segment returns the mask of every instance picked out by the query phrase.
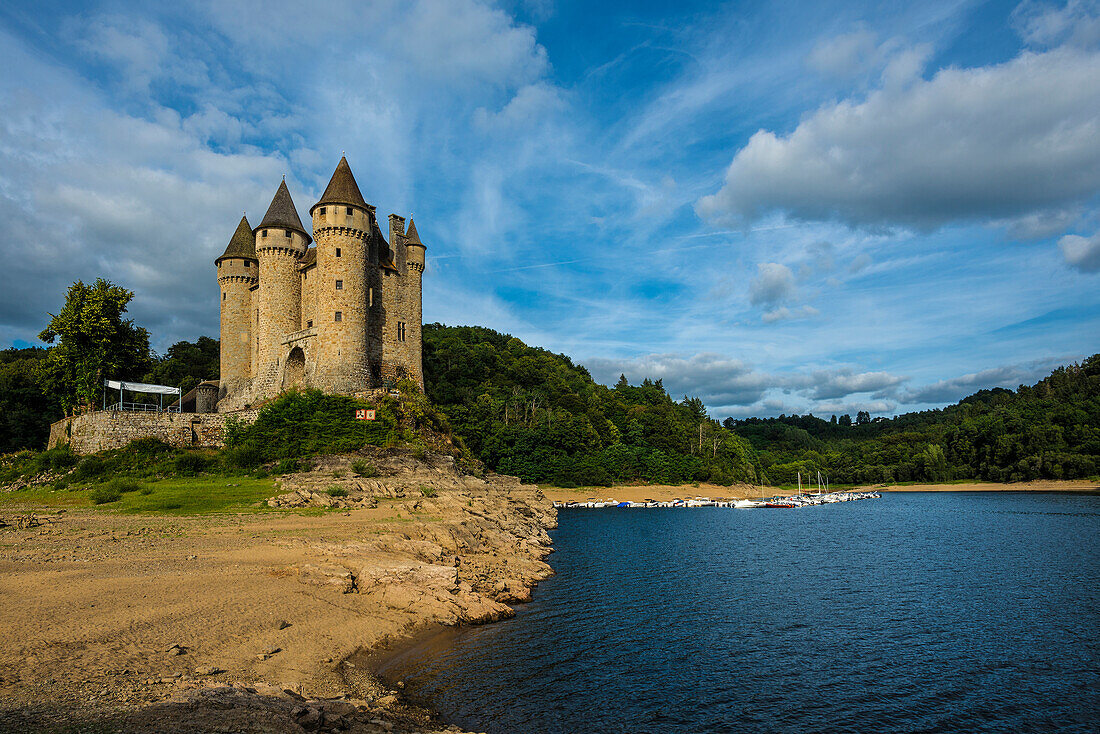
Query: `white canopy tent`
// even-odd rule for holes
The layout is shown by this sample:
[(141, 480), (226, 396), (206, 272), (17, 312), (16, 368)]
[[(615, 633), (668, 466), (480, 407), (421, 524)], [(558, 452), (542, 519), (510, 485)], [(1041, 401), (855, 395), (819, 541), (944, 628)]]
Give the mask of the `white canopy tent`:
[[(104, 409), (140, 411), (164, 411), (163, 400), (163, 395), (175, 395), (181, 398), (176, 404), (175, 409), (171, 405), (166, 409), (171, 412), (180, 412), (182, 408), (182, 391), (180, 387), (175, 387), (126, 381), (104, 380), (104, 397), (103, 401)], [(128, 391), (149, 394), (156, 394), (160, 396), (158, 405), (153, 405), (141, 403), (128, 403), (124, 401), (124, 391)], [(119, 390), (119, 402), (107, 407), (106, 400), (107, 389)]]

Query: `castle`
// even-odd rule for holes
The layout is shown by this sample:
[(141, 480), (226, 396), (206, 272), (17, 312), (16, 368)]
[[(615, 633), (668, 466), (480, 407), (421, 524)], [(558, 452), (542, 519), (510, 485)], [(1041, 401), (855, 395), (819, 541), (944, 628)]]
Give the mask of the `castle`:
[(253, 228), (243, 216), (224, 253), (215, 260), (221, 305), (220, 339), (221, 343), (217, 412), (239, 411), (293, 387), (314, 387), (328, 392), (352, 394), (410, 379), (423, 388), (421, 347), (422, 287), (425, 252), (413, 222), (391, 213), (388, 243), (377, 223), (374, 206), (365, 202), (346, 159), (342, 157), (322, 197), (310, 210), (312, 234), (303, 227), (284, 178), (259, 226)]

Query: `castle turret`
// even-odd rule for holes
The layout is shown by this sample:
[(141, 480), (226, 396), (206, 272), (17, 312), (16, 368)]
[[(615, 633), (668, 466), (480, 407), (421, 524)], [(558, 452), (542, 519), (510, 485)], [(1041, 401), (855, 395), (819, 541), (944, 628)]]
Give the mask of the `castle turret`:
[(244, 389), (251, 377), (252, 338), (251, 333), (252, 318), (251, 291), (258, 279), (258, 266), (253, 233), (246, 217), (243, 216), (224, 253), (215, 260), (221, 296), (220, 345), (220, 386), (219, 397)]
[(313, 382), (327, 390), (349, 392), (362, 389), (371, 383), (368, 349), (368, 320), (373, 297), (368, 279), (371, 234), (376, 227), (374, 208), (365, 202), (346, 159), (342, 157), (322, 197), (310, 210), (316, 241), (316, 261), (314, 293), (315, 305), (314, 325), (317, 330), (317, 363), (319, 371)]
[(409, 314), (407, 330), (407, 339), (410, 378), (415, 380), (423, 391), (424, 387), (422, 360), (422, 277), (425, 265), (426, 248), (420, 240), (414, 221), (410, 219), (407, 233), (405, 235), (405, 256), (407, 272), (408, 306)]
[(255, 292), (254, 315), (258, 326), (253, 336), (255, 360), (254, 376), (256, 398), (277, 393), (282, 384), (282, 343), (286, 336), (301, 329), (301, 281), (298, 269), (298, 260), (306, 251), (312, 239), (303, 227), (295, 206), (284, 180), (280, 185), (262, 222), (253, 230), (256, 254), (259, 264), (259, 285)]

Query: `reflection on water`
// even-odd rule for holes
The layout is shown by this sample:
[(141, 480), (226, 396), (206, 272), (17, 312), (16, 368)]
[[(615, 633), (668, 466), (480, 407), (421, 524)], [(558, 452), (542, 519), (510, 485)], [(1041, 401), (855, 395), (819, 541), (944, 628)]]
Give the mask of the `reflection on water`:
[(442, 635), (386, 665), (386, 676), (405, 679), (411, 696), (466, 728), (502, 734), (523, 732), (1096, 731), (1100, 726), (1100, 496), (930, 493), (886, 495), (882, 499), (780, 512), (722, 509), (561, 511), (551, 561), (558, 574), (538, 587), (534, 602), (519, 608), (516, 619)]

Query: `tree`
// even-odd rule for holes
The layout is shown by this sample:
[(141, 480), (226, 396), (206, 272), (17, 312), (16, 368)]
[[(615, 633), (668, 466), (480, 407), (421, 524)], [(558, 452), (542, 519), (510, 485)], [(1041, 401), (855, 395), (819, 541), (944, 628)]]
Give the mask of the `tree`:
[(839, 417), (839, 426), (852, 426), (852, 421), (851, 417), (848, 413)]
[(37, 365), (45, 360), (48, 351), (40, 348), (13, 349), (0, 351), (0, 454), (27, 448), (40, 449), (44, 447), (48, 439), (50, 424), (61, 416), (60, 411), (49, 403), (35, 377)]
[(857, 413), (856, 424), (859, 425), (863, 425), (867, 424), (871, 422), (870, 414), (866, 411), (860, 411)]
[(57, 345), (51, 349), (39, 372), (39, 379), (49, 398), (57, 402), (66, 415), (79, 406), (89, 406), (97, 403), (104, 378), (136, 379), (142, 376), (150, 365), (149, 336), (145, 329), (134, 325), (132, 320), (121, 318), (134, 293), (99, 277), (91, 287), (78, 280), (69, 289), (64, 307), (54, 316), (39, 336), (44, 342)]
[(164, 357), (156, 361), (150, 372), (144, 377), (144, 381), (172, 386), (180, 386), (185, 393), (204, 380), (218, 379), (220, 370), (220, 347), (218, 341), (206, 336), (201, 336), (194, 342), (180, 341), (169, 347)]

